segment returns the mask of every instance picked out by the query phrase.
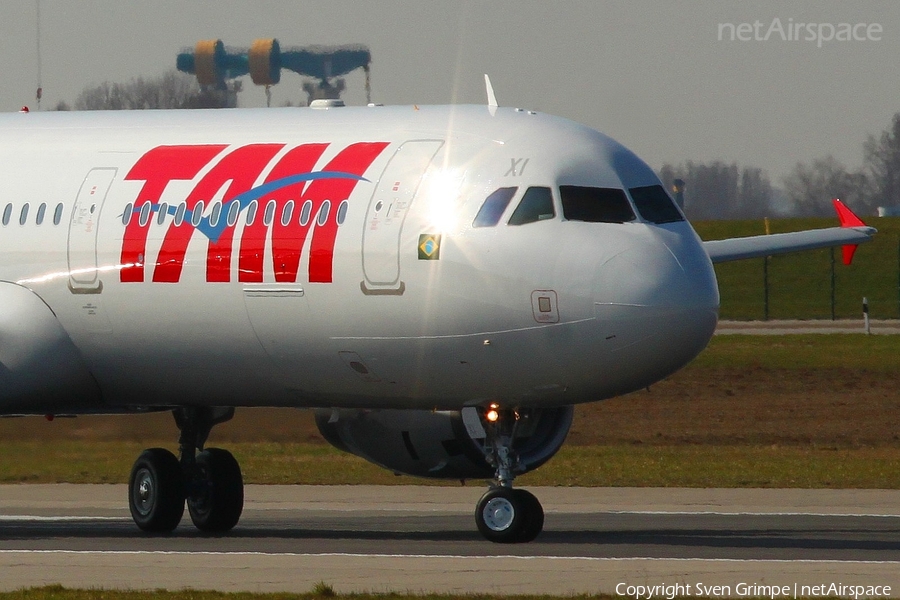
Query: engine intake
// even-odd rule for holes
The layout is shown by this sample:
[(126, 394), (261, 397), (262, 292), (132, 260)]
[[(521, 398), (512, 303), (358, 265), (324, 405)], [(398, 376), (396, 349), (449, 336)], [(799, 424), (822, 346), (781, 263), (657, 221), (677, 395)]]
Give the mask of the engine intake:
[[(321, 409), (316, 411), (316, 422), (320, 432), (327, 441), (337, 448), (360, 457), (396, 473), (429, 478), (462, 479), (491, 479), (496, 470), (488, 464), (483, 450), (484, 433), (476, 407), (460, 411)], [(531, 410), (523, 412), (514, 437), (513, 448), (519, 458), (517, 472), (524, 473), (539, 467), (552, 457), (563, 444), (572, 422), (574, 409), (569, 406)]]

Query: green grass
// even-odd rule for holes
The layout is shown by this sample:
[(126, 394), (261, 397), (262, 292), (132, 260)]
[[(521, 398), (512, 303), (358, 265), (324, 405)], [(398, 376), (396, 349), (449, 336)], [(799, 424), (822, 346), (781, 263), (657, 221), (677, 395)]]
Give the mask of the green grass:
[(715, 336), (707, 348), (687, 368), (739, 368), (760, 367), (768, 369), (812, 369), (827, 370), (839, 368), (877, 373), (896, 373), (900, 368), (900, 335), (826, 334), (769, 335), (735, 335)]
[[(650, 394), (644, 392), (603, 403), (581, 407), (572, 439), (546, 467), (520, 477), (522, 485), (773, 487), (829, 488), (900, 488), (900, 446), (894, 429), (900, 336), (867, 336), (860, 334), (772, 336), (729, 335), (715, 337), (706, 351), (690, 366)], [(43, 419), (13, 419), (0, 422), (8, 431), (0, 440), (0, 483), (125, 483), (134, 460), (145, 447), (160, 446), (176, 451), (176, 430), (167, 415), (157, 415), (164, 423), (157, 438), (134, 439), (133, 429), (150, 416), (118, 417), (127, 427), (102, 433), (112, 438), (98, 439), (91, 434), (92, 417), (46, 423)], [(213, 434), (211, 445), (227, 446), (240, 461), (247, 484), (415, 484), (459, 485), (397, 476), (359, 458), (334, 449), (306, 430), (291, 441), (269, 441), (272, 422), (239, 412), (233, 423), (245, 437), (230, 438), (225, 430)], [(74, 427), (69, 436), (46, 437), (63, 426)], [(598, 424), (615, 427), (620, 437), (610, 437)]]
[(660, 487), (771, 488), (900, 489), (900, 473), (896, 467), (900, 458), (900, 448), (858, 448), (722, 446), (564, 446), (546, 467), (517, 478), (519, 485), (611, 487)]
[[(354, 600), (489, 600), (497, 599), (512, 600), (532, 600), (557, 599), (561, 596), (537, 595), (462, 594), (358, 593), (347, 594), (335, 592), (331, 586), (323, 582), (315, 586), (311, 592), (299, 594), (287, 593), (267, 593), (202, 591), (194, 590), (167, 591), (163, 590), (140, 591), (84, 590), (68, 589), (58, 585), (27, 589), (11, 592), (0, 592), (0, 600), (104, 600), (108, 599), (127, 600), (319, 600), (327, 598)], [(584, 599), (613, 600), (613, 595), (569, 595), (564, 598)]]
[[(0, 600), (205, 600), (319, 600), (326, 599), (351, 600), (552, 600), (563, 598), (570, 598), (574, 600), (618, 600), (623, 597), (609, 594), (588, 594), (554, 596), (548, 595), (459, 594), (416, 594), (391, 592), (385, 593), (338, 593), (327, 583), (320, 583), (315, 586), (311, 592), (299, 594), (287, 593), (277, 593), (225, 592), (192, 590), (170, 591), (163, 590), (145, 591), (82, 590), (70, 589), (56, 585), (9, 592), (0, 592)], [(690, 596), (698, 600), (709, 600), (708, 596)]]
[[(870, 314), (873, 318), (900, 318), (900, 270), (898, 266), (898, 249), (900, 245), (900, 218), (869, 218), (870, 224), (879, 230), (873, 242), (860, 246), (852, 267), (842, 265), (840, 248), (835, 248), (835, 317), (840, 318), (861, 318), (863, 296), (869, 298)], [(768, 259), (769, 301), (769, 319), (831, 319), (831, 249), (772, 257)], [(764, 318), (764, 259), (755, 259), (718, 264), (716, 270), (721, 296), (721, 319), (760, 320)], [(702, 239), (707, 240), (765, 234), (765, 226), (762, 220), (749, 221), (712, 221), (693, 224)], [(770, 221), (772, 233), (836, 226), (836, 219), (780, 219)]]
[[(736, 445), (676, 445), (666, 446), (617, 444), (606, 446), (564, 446), (548, 465), (516, 480), (522, 485), (612, 487), (730, 487), (859, 488), (900, 489), (900, 448), (852, 448)], [(404, 485), (417, 484), (460, 485), (456, 482), (435, 481), (396, 476), (363, 460), (329, 447), (305, 443), (277, 444), (260, 442), (232, 444), (228, 447), (240, 461), (247, 484), (351, 484)], [(139, 445), (125, 442), (64, 441), (50, 445), (40, 452), (41, 443), (1, 443), (0, 483), (125, 483), (133, 461), (143, 448)]]

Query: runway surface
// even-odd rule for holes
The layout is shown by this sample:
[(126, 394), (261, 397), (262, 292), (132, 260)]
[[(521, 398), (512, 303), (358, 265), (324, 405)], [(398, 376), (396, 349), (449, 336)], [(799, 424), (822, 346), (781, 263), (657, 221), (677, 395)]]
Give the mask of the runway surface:
[(716, 330), (716, 335), (740, 334), (745, 335), (774, 335), (797, 334), (832, 334), (839, 333), (854, 334), (893, 335), (900, 334), (900, 320), (870, 320), (868, 330), (863, 319), (822, 320), (782, 320), (760, 321), (719, 321)]
[(761, 490), (602, 488), (530, 488), (543, 502), (547, 515), (544, 533), (533, 544), (496, 546), (479, 538), (471, 513), (483, 490), (477, 487), (363, 486), (247, 486), (245, 510), (239, 526), (227, 536), (205, 537), (192, 528), (188, 516), (171, 536), (140, 535), (127, 513), (125, 485), (0, 485), (0, 590), (57, 583), (73, 587), (201, 589), (304, 592), (323, 581), (340, 591), (420, 591), (564, 594), (627, 591), (622, 585), (691, 584), (685, 595), (698, 595), (697, 584), (729, 586), (727, 595), (742, 596), (740, 584), (793, 586), (831, 584), (892, 587), (885, 595), (900, 596), (900, 490)]

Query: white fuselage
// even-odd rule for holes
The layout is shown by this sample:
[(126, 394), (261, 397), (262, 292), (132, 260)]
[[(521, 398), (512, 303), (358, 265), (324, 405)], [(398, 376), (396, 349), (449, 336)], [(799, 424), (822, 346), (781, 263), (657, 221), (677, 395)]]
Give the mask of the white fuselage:
[[(687, 220), (654, 224), (635, 211), (635, 219), (621, 224), (564, 219), (559, 186), (583, 186), (626, 190), (661, 183), (649, 166), (607, 136), (565, 120), (515, 109), (459, 106), (452, 107), (394, 107), (0, 115), (0, 212), (11, 206), (0, 227), (0, 281), (32, 291), (51, 309), (94, 383), (56, 383), (44, 393), (31, 382), (25, 392), (0, 392), (0, 413), (129, 410), (181, 405), (456, 409), (496, 401), (512, 406), (555, 406), (603, 399), (645, 387), (681, 368), (705, 347), (717, 322), (718, 294), (711, 262)], [(554, 210), (520, 226), (507, 223), (529, 187), (550, 188)], [(487, 197), (500, 188), (516, 189), (494, 225), (473, 226)], [(0, 348), (0, 361), (34, 381), (38, 362)]]

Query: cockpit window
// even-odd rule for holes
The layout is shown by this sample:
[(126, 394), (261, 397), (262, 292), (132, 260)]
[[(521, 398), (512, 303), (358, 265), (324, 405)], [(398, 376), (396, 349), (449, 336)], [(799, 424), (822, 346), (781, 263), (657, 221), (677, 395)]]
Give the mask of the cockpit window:
[(683, 221), (684, 218), (662, 186), (658, 185), (630, 188), (629, 192), (640, 215), (644, 220), (659, 224)]
[(520, 225), (553, 218), (555, 214), (551, 189), (547, 187), (529, 187), (507, 223), (510, 225)]
[(500, 188), (491, 193), (484, 202), (474, 220), (473, 227), (492, 227), (497, 225), (505, 210), (517, 190), (517, 187), (508, 187), (506, 188)]
[(623, 189), (601, 188), (566, 185), (562, 185), (560, 190), (564, 219), (575, 221), (612, 223), (622, 223), (635, 220), (635, 216)]

